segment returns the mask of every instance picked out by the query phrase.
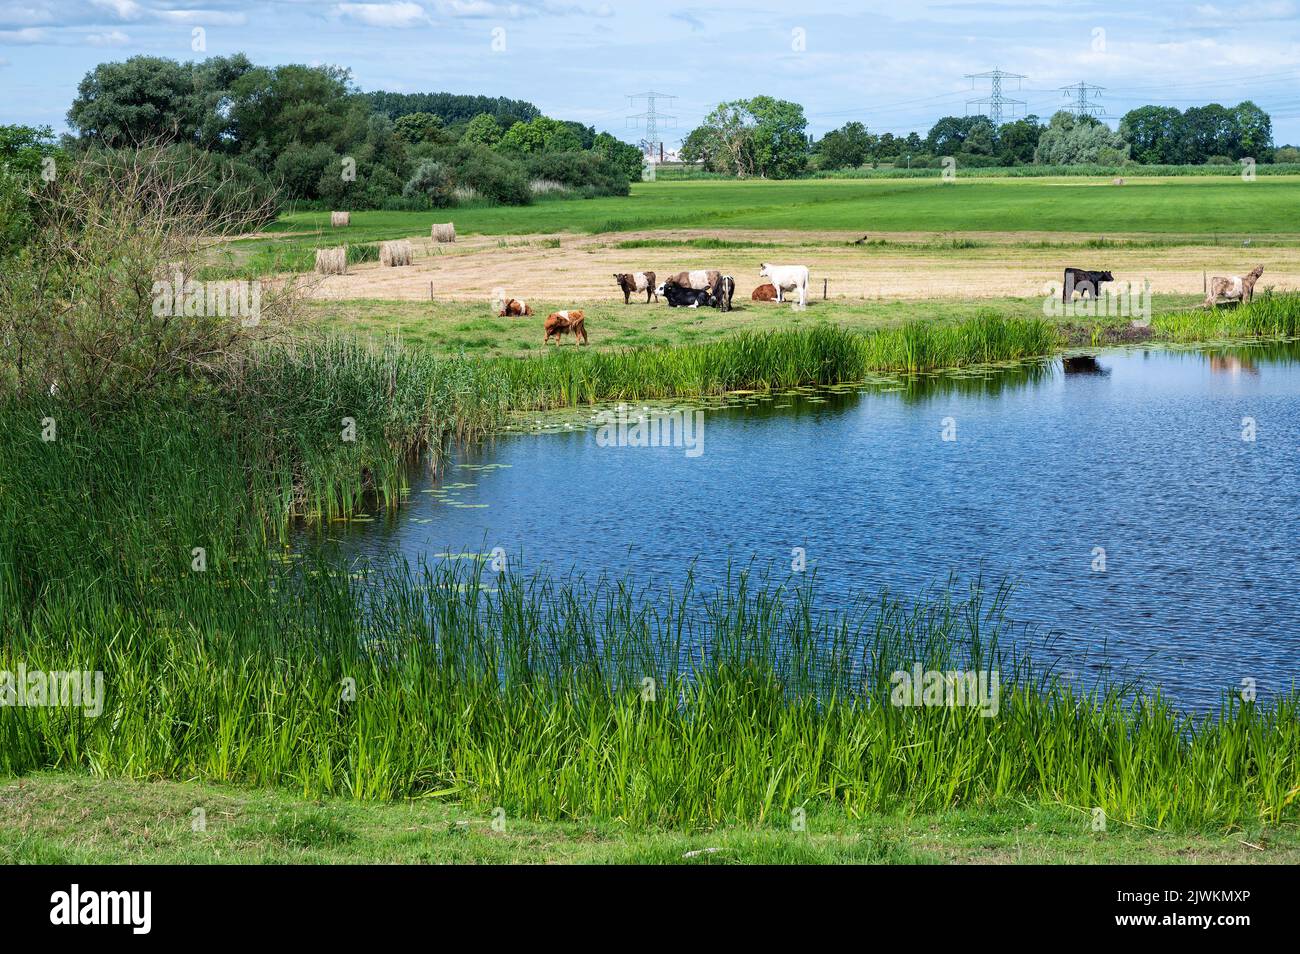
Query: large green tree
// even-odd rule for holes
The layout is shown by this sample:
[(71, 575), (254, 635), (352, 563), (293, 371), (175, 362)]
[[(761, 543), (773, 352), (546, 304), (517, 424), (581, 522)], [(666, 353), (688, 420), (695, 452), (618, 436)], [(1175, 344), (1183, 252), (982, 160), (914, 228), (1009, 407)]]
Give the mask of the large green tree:
[(683, 156), (692, 162), (707, 157), (708, 168), (740, 177), (788, 178), (803, 172), (808, 162), (807, 122), (801, 105), (765, 96), (745, 100), (720, 103), (687, 138)]
[(819, 168), (831, 170), (857, 167), (865, 163), (870, 155), (875, 141), (862, 123), (854, 121), (829, 132), (818, 141), (814, 149)]

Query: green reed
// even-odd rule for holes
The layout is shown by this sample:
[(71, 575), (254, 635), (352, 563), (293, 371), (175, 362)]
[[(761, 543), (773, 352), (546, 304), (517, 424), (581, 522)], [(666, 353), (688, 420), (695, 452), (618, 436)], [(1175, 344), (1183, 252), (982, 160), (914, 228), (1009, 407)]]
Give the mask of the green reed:
[(1238, 306), (1227, 305), (1211, 309), (1199, 308), (1155, 316), (1151, 326), (1163, 337), (1180, 342), (1209, 341), (1248, 337), (1287, 338), (1300, 337), (1300, 294), (1263, 292), (1252, 302)]
[(1042, 319), (1010, 319), (988, 313), (960, 322), (914, 322), (898, 327), (864, 333), (827, 323), (799, 329), (742, 333), (714, 342), (666, 347), (596, 351), (562, 348), (542, 359), (524, 361), (504, 359), (494, 362), (508, 381), (513, 405), (520, 408), (543, 409), (609, 400), (632, 400), (713, 396), (736, 390), (761, 390), (862, 381), (870, 373), (927, 371), (1049, 355), (1059, 346), (1056, 332)]
[[(1300, 727), (1295, 696), (1265, 706), (1229, 701), (1212, 717), (1182, 716), (1159, 699), (1100, 689), (1087, 698), (1033, 672), (1008, 645), (1004, 595), (979, 588), (904, 603), (885, 594), (838, 612), (817, 612), (810, 583), (790, 588), (739, 572), (712, 592), (649, 592), (628, 581), (582, 581), (494, 574), (473, 563), (370, 568), (359, 579), (327, 561), (196, 575), (159, 583), (146, 613), (86, 590), (36, 610), (0, 652), (0, 668), (97, 669), (105, 674), (105, 709), (97, 719), (69, 709), (10, 709), (0, 719), (0, 771), (70, 769), (141, 778), (174, 777), (290, 787), (308, 797), (331, 793), (378, 799), (453, 795), (475, 805), (538, 818), (616, 817), (632, 825), (696, 826), (735, 821), (787, 824), (794, 808), (845, 812), (928, 811), (1007, 798), (1104, 808), (1112, 822), (1162, 826), (1257, 823), (1296, 818)], [(998, 671), (1003, 685), (996, 717), (959, 707), (901, 708), (891, 703), (889, 676), (918, 662), (928, 668)]]

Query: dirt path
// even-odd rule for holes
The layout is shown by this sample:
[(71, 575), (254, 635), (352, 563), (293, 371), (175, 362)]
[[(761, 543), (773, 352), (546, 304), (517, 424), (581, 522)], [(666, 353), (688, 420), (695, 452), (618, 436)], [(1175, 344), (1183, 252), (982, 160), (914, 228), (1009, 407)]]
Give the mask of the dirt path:
[[(477, 236), (439, 247), (426, 238), (415, 238), (415, 265), (389, 269), (373, 263), (351, 267), (349, 275), (326, 277), (315, 291), (316, 297), (327, 299), (431, 300), (450, 300), (491, 301), (499, 288), (510, 297), (574, 301), (621, 297), (612, 278), (615, 272), (654, 270), (660, 277), (690, 268), (717, 268), (736, 277), (738, 295), (745, 297), (761, 282), (758, 272), (762, 261), (808, 264), (812, 274), (811, 295), (821, 297), (824, 278), (831, 298), (913, 300), (940, 297), (1030, 297), (1042, 295), (1048, 282), (1059, 282), (1065, 265), (1111, 270), (1118, 281), (1151, 282), (1153, 293), (1199, 294), (1203, 288), (1203, 269), (1210, 275), (1243, 273), (1261, 262), (1266, 268), (1260, 287), (1300, 288), (1300, 247), (1285, 245), (1247, 247), (1209, 244), (1167, 245), (1168, 236), (1149, 245), (1086, 248), (1078, 235), (971, 233), (873, 233), (861, 245), (862, 233), (832, 233), (675, 230), (576, 236), (571, 234), (515, 237)], [(684, 241), (704, 238), (753, 243), (758, 247), (711, 249), (687, 247), (617, 248), (618, 243), (633, 241)], [(1042, 243), (1061, 243), (1072, 247), (1042, 247)]]

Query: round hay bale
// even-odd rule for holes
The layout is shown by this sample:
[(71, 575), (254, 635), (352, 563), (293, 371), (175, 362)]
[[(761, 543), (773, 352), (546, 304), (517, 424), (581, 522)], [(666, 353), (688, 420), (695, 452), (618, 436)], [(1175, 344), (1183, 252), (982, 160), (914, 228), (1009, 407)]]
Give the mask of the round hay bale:
[(410, 241), (404, 240), (380, 242), (379, 255), (381, 265), (388, 267), (410, 266), (413, 262), (413, 250)]
[(1117, 177), (1113, 179), (1113, 185), (1121, 186), (1125, 184), (1125, 180), (1121, 177)]
[(339, 227), (346, 227), (350, 225), (350, 212), (331, 211), (331, 226), (336, 228)]
[(438, 224), (436, 223), (432, 225), (431, 236), (437, 243), (453, 243), (457, 240), (453, 223)]
[(347, 274), (347, 246), (333, 248), (319, 249), (316, 252), (315, 269), (316, 273), (324, 275), (339, 274)]

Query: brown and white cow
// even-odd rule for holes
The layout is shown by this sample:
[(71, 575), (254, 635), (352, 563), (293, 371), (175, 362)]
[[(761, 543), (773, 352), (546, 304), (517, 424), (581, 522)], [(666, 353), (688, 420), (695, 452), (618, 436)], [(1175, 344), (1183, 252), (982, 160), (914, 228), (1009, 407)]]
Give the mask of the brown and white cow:
[(566, 310), (552, 313), (546, 318), (544, 328), (545, 332), (544, 345), (554, 337), (556, 345), (560, 345), (560, 337), (565, 334), (573, 334), (576, 343), (583, 345), (588, 344), (587, 334), (585, 330), (585, 323), (584, 312), (580, 310)]
[(1215, 307), (1220, 298), (1247, 304), (1253, 297), (1253, 290), (1264, 269), (1263, 265), (1260, 265), (1244, 276), (1214, 277), (1210, 280), (1208, 294), (1202, 307)]
[(516, 316), (533, 316), (533, 311), (526, 301), (511, 298), (501, 302), (497, 314), (498, 317)]
[(625, 304), (630, 303), (630, 294), (644, 292), (647, 296), (646, 302), (650, 303), (652, 294), (658, 300), (658, 290), (656, 286), (656, 274), (652, 271), (634, 273), (617, 273), (614, 277), (625, 297)]
[(758, 286), (752, 292), (751, 299), (755, 301), (774, 301), (778, 295), (775, 286), (769, 283)]
[[(687, 289), (700, 290), (711, 290), (723, 276), (719, 270), (692, 270), (681, 272), (666, 279), (664, 284), (672, 283)], [(664, 285), (660, 284), (658, 291), (662, 294)]]

